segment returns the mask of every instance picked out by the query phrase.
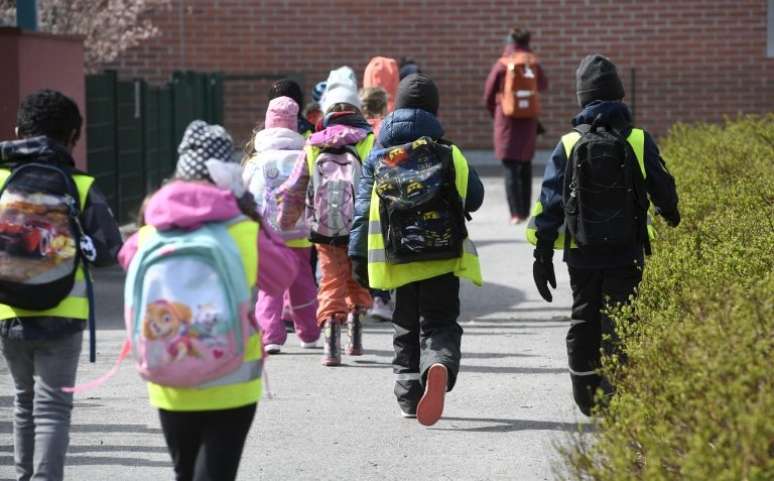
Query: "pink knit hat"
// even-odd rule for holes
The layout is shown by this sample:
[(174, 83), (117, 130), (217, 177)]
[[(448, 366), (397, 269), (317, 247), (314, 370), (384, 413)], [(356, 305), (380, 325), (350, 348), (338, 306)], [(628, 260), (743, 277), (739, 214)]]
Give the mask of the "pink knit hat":
[(272, 99), (268, 106), (265, 119), (265, 128), (273, 128), (280, 127), (292, 130), (297, 132), (299, 106), (295, 101), (288, 97), (283, 96)]

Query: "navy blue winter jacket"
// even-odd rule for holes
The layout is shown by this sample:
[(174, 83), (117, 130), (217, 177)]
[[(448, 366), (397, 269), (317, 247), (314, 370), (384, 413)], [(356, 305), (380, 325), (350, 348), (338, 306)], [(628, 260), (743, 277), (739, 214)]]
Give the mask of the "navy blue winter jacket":
[[(375, 158), (374, 154), (378, 149), (405, 144), (424, 136), (439, 140), (443, 138), (444, 130), (437, 118), (429, 112), (419, 109), (400, 109), (393, 112), (384, 118), (378, 138), (372, 152), (363, 162), (362, 173), (357, 190), (355, 202), (355, 214), (349, 242), (349, 257), (367, 258), (367, 243), (369, 218), (371, 198), (374, 180)], [(465, 207), (468, 212), (474, 212), (482, 205), (484, 196), (484, 188), (476, 171), (470, 166)]]
[[(554, 150), (550, 161), (546, 167), (539, 200), (543, 206), (543, 212), (535, 218), (539, 249), (551, 249), (558, 234), (558, 229), (564, 221), (563, 190), (565, 169), (567, 158), (561, 140)], [(656, 143), (649, 134), (645, 131), (644, 154), (644, 162), (647, 175), (645, 184), (650, 199), (665, 217), (675, 217), (678, 207), (678, 199), (674, 179), (667, 170)], [(644, 246), (641, 241), (636, 244), (611, 251), (593, 253), (578, 249), (565, 250), (564, 259), (570, 266), (578, 268), (611, 268), (629, 266), (636, 262), (642, 266)], [(615, 101), (594, 101), (586, 106), (573, 120), (573, 126), (584, 124), (591, 124), (600, 113), (603, 121), (622, 132), (624, 136), (628, 136), (632, 128), (632, 121), (630, 111), (624, 103)]]

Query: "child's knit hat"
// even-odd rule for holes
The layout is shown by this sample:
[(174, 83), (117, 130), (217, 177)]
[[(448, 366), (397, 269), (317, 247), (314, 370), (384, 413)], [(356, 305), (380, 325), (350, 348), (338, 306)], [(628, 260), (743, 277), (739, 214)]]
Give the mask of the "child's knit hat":
[(175, 177), (184, 180), (203, 180), (212, 181), (206, 163), (210, 160), (230, 162), (233, 151), (233, 142), (231, 137), (222, 126), (209, 124), (201, 120), (193, 120), (186, 129), (178, 149), (178, 159)]
[(344, 103), (352, 105), (360, 109), (361, 105), (358, 94), (357, 81), (354, 71), (349, 66), (343, 66), (339, 68), (331, 71), (326, 82), (327, 86), (320, 102), (323, 112), (327, 113), (332, 106), (340, 103)]
[(298, 120), (297, 120), (299, 108), (298, 104), (292, 98), (283, 96), (271, 100), (268, 106), (265, 118), (265, 128), (275, 128), (279, 127), (297, 131)]
[(617, 72), (616, 66), (607, 58), (598, 54), (593, 54), (585, 57), (581, 62), (576, 72), (576, 91), (578, 102), (580, 107), (584, 107), (591, 102), (595, 100), (607, 100), (612, 101), (624, 99), (625, 91), (622, 82)]

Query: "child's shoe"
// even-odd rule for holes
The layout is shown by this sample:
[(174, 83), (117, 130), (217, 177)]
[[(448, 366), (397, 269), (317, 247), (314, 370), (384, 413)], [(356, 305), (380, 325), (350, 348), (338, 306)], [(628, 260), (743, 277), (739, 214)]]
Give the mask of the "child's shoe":
[(267, 354), (273, 355), (275, 354), (279, 354), (281, 351), (281, 345), (277, 344), (266, 344), (264, 347)]
[(428, 369), (425, 387), (425, 391), (417, 406), (416, 414), (418, 422), (426, 426), (430, 426), (436, 423), (442, 415), (444, 406), (445, 396), (448, 384), (448, 370), (443, 364), (435, 363)]
[(377, 320), (384, 322), (392, 322), (393, 310), (389, 303), (390, 302), (386, 302), (381, 298), (375, 295), (373, 302), (373, 306), (368, 312), (371, 317)]
[(334, 317), (325, 321), (323, 328), (324, 340), (324, 355), (321, 362), (324, 366), (337, 366), (341, 364), (341, 325)]
[(361, 318), (363, 314), (362, 310), (356, 309), (349, 314), (347, 320), (347, 325), (349, 338), (349, 342), (346, 349), (346, 354), (350, 356), (360, 356), (363, 354), (362, 337), (362, 325)]
[(317, 342), (317, 340), (311, 342), (299, 341), (300, 347), (304, 349), (314, 349), (318, 347)]
[(401, 416), (404, 418), (408, 419), (412, 419), (417, 417), (416, 411), (406, 410), (405, 411), (402, 407), (400, 408)]

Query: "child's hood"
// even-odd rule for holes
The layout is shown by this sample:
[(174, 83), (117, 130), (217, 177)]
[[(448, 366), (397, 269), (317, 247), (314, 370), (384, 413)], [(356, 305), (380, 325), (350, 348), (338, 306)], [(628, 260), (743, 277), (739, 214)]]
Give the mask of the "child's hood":
[(263, 130), (257, 133), (254, 140), (254, 147), (257, 153), (263, 152), (269, 150), (302, 150), (305, 143), (305, 138), (295, 131), (281, 127), (276, 127)]
[(352, 145), (356, 144), (366, 137), (368, 133), (366, 130), (344, 125), (337, 124), (328, 127), (321, 131), (317, 132), (310, 137), (309, 142), (313, 146), (322, 148), (325, 147), (342, 147), (348, 145)]
[(173, 181), (160, 189), (150, 200), (145, 211), (145, 222), (161, 230), (180, 229), (189, 230), (194, 229), (207, 222), (227, 221), (241, 214), (237, 201), (232, 192), (203, 182)]
[(584, 107), (582, 111), (572, 120), (573, 127), (583, 124), (591, 124), (599, 117), (600, 121), (622, 131), (627, 131), (631, 128), (632, 122), (631, 112), (625, 103), (618, 101), (609, 101), (595, 100)]

